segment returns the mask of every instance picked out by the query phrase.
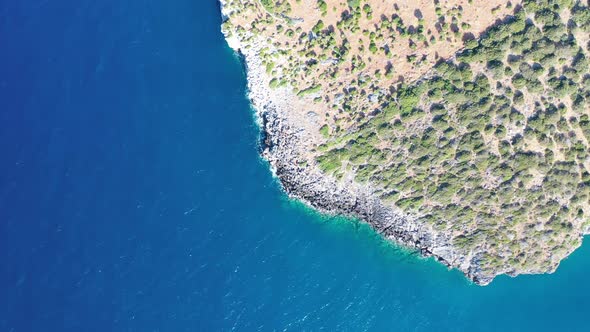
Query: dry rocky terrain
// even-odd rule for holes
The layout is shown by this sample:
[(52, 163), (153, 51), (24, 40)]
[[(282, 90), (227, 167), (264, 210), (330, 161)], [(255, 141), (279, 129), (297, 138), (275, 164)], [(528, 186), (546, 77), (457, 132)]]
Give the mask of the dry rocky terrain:
[(583, 234), (588, 233), (590, 210), (590, 117), (590, 12), (587, 1), (560, 0), (511, 2), (499, 1), (276, 0), (222, 0), (223, 31), (231, 47), (242, 54), (247, 67), (250, 95), (263, 131), (263, 152), (288, 194), (326, 212), (353, 215), (369, 223), (386, 238), (421, 251), (459, 269), (478, 284), (488, 284), (497, 274), (541, 273), (555, 271), (560, 261), (580, 245)]

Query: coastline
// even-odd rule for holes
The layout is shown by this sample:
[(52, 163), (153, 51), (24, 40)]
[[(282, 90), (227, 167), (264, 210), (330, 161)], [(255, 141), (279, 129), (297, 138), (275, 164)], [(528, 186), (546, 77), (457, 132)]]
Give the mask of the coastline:
[[(478, 263), (484, 253), (483, 249), (469, 252), (463, 252), (452, 245), (453, 234), (437, 230), (432, 227), (398, 210), (395, 206), (385, 205), (374, 193), (372, 188), (355, 182), (352, 178), (336, 179), (321, 172), (314, 162), (308, 158), (307, 152), (314, 147), (313, 136), (319, 131), (313, 125), (312, 111), (306, 112), (295, 94), (284, 87), (273, 89), (268, 88), (270, 80), (267, 76), (258, 53), (267, 44), (253, 36), (246, 46), (242, 42), (222, 29), (228, 44), (238, 55), (244, 67), (247, 77), (248, 97), (255, 115), (256, 122), (260, 129), (260, 151), (262, 158), (268, 162), (272, 172), (289, 198), (296, 200), (321, 213), (331, 215), (341, 215), (358, 219), (370, 225), (373, 229), (387, 240), (420, 253), (423, 257), (433, 257), (440, 262), (450, 268), (456, 268), (477, 285), (487, 285), (498, 275), (505, 274), (509, 275), (551, 273), (557, 269), (558, 265), (547, 271), (516, 271), (512, 270), (482, 271)], [(219, 0), (223, 23), (231, 14), (231, 9), (227, 7), (225, 0)]]
[[(321, 173), (314, 165), (300, 166), (300, 150), (308, 148), (307, 144), (300, 144), (305, 137), (305, 132), (294, 128), (289, 122), (289, 113), (293, 113), (289, 106), (289, 101), (297, 97), (285, 88), (281, 88), (273, 90), (267, 89), (269, 79), (265, 77), (263, 66), (256, 54), (261, 47), (259, 42), (250, 43), (247, 49), (235, 38), (222, 31), (230, 47), (235, 51), (243, 65), (247, 76), (248, 97), (255, 115), (256, 122), (261, 131), (260, 150), (262, 158), (268, 162), (272, 173), (290, 199), (294, 199), (323, 214), (332, 215), (341, 215), (358, 219), (368, 224), (378, 233), (386, 239), (411, 250), (418, 251), (423, 257), (433, 257), (449, 268), (459, 268), (470, 280), (479, 285), (486, 285), (494, 278), (480, 275), (472, 263), (456, 253), (450, 245), (450, 236), (436, 232), (428, 227), (422, 227), (410, 217), (392, 208), (384, 206), (378, 198), (372, 197), (370, 189), (350, 181), (344, 185), (331, 177)], [(219, 0), (223, 21), (231, 14), (223, 0)]]

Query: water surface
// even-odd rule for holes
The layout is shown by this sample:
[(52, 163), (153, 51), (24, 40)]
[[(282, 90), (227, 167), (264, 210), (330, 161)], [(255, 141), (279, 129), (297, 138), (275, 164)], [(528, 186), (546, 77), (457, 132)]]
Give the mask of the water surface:
[(219, 7), (214, 0), (147, 1), (23, 0), (0, 2), (0, 171), (0, 331), (260, 331), (279, 330), (464, 331), (587, 330), (590, 290), (585, 287), (590, 266), (590, 247), (584, 246), (563, 263), (556, 274), (544, 276), (502, 277), (487, 287), (472, 286), (461, 274), (386, 244), (363, 224), (320, 216), (287, 200), (256, 151), (258, 135), (245, 94), (246, 84), (244, 70), (219, 33)]

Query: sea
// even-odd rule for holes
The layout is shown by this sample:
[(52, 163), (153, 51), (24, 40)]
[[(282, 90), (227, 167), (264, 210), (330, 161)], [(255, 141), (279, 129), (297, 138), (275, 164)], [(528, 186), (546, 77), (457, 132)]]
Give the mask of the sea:
[(498, 278), (487, 288), (472, 284), (459, 272), (386, 242), (360, 221), (320, 215), (285, 196), (258, 150), (259, 132), (247, 96), (247, 84), (243, 65), (226, 43), (220, 31), (220, 9), (216, 0), (0, 0), (0, 331), (517, 331), (589, 331), (590, 310), (590, 246), (585, 244), (564, 261), (555, 274)]

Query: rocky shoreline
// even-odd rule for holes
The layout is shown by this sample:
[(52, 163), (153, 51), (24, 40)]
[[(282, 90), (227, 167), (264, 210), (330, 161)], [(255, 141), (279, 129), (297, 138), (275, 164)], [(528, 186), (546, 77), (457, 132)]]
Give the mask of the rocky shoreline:
[[(268, 161), (273, 172), (289, 197), (299, 200), (323, 213), (344, 215), (357, 218), (367, 223), (385, 238), (396, 243), (418, 251), (425, 257), (433, 257), (450, 268), (457, 268), (477, 285), (488, 285), (496, 275), (503, 274), (516, 275), (510, 271), (496, 271), (493, 275), (487, 274), (480, 270), (477, 263), (481, 255), (477, 253), (461, 253), (451, 245), (452, 234), (435, 230), (431, 226), (405, 215), (394, 206), (387, 206), (377, 197), (369, 187), (358, 184), (351, 179), (338, 180), (322, 173), (315, 163), (309, 162), (304, 155), (312, 146), (309, 138), (312, 134), (304, 124), (307, 120), (300, 117), (307, 111), (294, 108), (296, 95), (286, 88), (270, 89), (268, 85), (269, 79), (266, 74), (261, 60), (257, 55), (261, 48), (267, 45), (253, 37), (248, 43), (247, 47), (226, 31), (222, 31), (230, 47), (239, 55), (247, 73), (248, 85), (248, 95), (256, 115), (257, 122), (261, 130), (261, 138), (260, 147), (263, 158)], [(231, 11), (225, 4), (224, 0), (219, 0), (224, 21)]]

